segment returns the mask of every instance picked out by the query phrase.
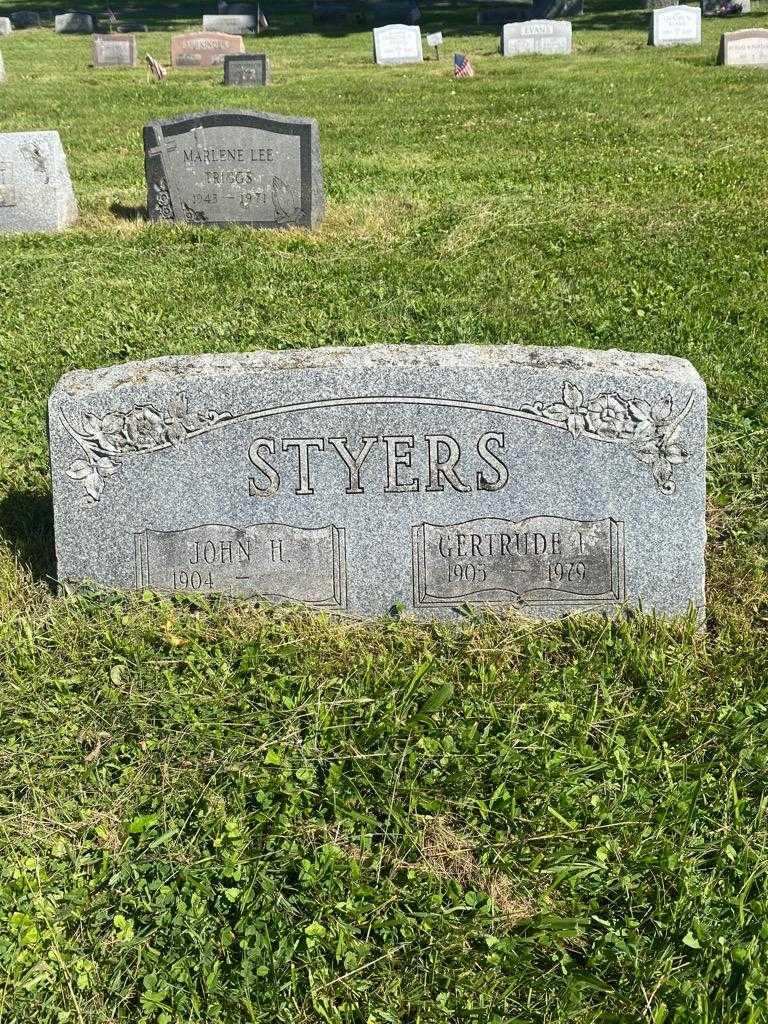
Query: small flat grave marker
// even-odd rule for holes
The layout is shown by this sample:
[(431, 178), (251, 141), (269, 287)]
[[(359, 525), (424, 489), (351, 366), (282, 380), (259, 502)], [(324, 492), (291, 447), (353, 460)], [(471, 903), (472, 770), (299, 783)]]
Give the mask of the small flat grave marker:
[(533, 618), (551, 618), (574, 612), (614, 612), (627, 605), (669, 615), (704, 609), (706, 389), (685, 359), (573, 349), (461, 346), (384, 346), (156, 359), (98, 370), (67, 373), (58, 383), (48, 405), (58, 579), (93, 582), (100, 586), (299, 601), (332, 610), (384, 616), (396, 605), (421, 618), (456, 617), (462, 607), (518, 611)]
[(649, 44), (653, 46), (701, 45), (701, 8), (697, 6), (679, 4), (656, 9), (652, 12), (649, 36)]
[(392, 24), (373, 29), (374, 53), (374, 61), (380, 65), (396, 65), (423, 62), (423, 55), (421, 33), (419, 27), (414, 25)]
[(225, 56), (245, 52), (242, 36), (213, 32), (195, 32), (175, 35), (171, 37), (171, 63), (173, 67), (202, 69), (217, 66), (223, 66)]
[(226, 86), (252, 87), (269, 85), (270, 79), (270, 70), (268, 57), (264, 54), (250, 54), (226, 56), (224, 62), (224, 81)]
[(570, 54), (572, 46), (572, 27), (570, 22), (545, 19), (536, 19), (523, 22), (509, 23), (503, 25), (501, 39), (501, 51), (504, 56), (514, 56), (531, 54), (550, 55)]
[(56, 15), (54, 23), (55, 32), (59, 33), (78, 34), (91, 34), (94, 30), (94, 26), (92, 16), (84, 12), (69, 12), (61, 15)]
[(68, 171), (66, 159), (58, 133), (53, 131), (0, 134), (0, 234), (27, 232), (54, 232), (77, 222), (78, 210)]
[(195, 114), (149, 124), (144, 130), (145, 165), (150, 219), (218, 226), (238, 224), (254, 227), (316, 227), (324, 216), (324, 195), (317, 123), (313, 119), (228, 110)]
[(102, 35), (96, 34), (92, 37), (93, 45), (93, 66), (98, 68), (111, 67), (135, 67), (137, 63), (137, 45), (135, 36), (131, 34), (110, 33)]
[(718, 63), (727, 66), (748, 66), (763, 67), (768, 66), (768, 29), (752, 28), (722, 34), (719, 48)]

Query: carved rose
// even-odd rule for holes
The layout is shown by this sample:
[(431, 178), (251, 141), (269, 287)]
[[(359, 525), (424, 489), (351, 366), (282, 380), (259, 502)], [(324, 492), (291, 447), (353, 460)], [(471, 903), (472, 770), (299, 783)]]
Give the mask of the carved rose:
[(563, 386), (563, 403), (555, 403), (547, 407), (546, 413), (549, 418), (560, 422), (565, 422), (568, 430), (574, 438), (580, 436), (584, 431), (587, 421), (587, 416), (589, 411), (584, 402), (584, 397), (580, 388), (571, 382), (565, 382)]
[(615, 396), (608, 394), (599, 394), (589, 402), (587, 420), (590, 430), (602, 436), (617, 437), (632, 426), (625, 403)]

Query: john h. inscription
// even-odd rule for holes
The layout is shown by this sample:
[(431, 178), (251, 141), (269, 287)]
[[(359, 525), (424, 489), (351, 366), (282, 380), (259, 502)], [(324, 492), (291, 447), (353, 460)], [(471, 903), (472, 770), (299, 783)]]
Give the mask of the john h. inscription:
[[(517, 608), (525, 614), (546, 617), (579, 610), (612, 611), (627, 603), (669, 614), (703, 607), (704, 490), (706, 391), (690, 363), (667, 357), (559, 349), (375, 346), (367, 348), (164, 359), (64, 376), (50, 400), (50, 433), (59, 578), (123, 587), (141, 586), (287, 598), (365, 614), (380, 614), (399, 604), (421, 616), (451, 616), (461, 606)], [(255, 553), (241, 573), (230, 556), (247, 536)], [(307, 546), (291, 563), (269, 562), (276, 540), (286, 556)], [(286, 564), (305, 571), (290, 578)]]
[(324, 195), (318, 129), (315, 120), (243, 111), (222, 111), (196, 114), (149, 124), (144, 130), (145, 164), (150, 219), (157, 221), (177, 221), (212, 226), (243, 225), (274, 228), (296, 226), (315, 227), (324, 217)]

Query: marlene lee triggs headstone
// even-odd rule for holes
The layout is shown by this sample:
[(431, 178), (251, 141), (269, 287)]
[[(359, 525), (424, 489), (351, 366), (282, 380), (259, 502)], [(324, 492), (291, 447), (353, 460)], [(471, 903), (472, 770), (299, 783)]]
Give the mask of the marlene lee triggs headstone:
[(670, 357), (554, 348), (375, 346), (160, 359), (63, 376), (49, 402), (49, 423), (58, 578), (107, 586), (292, 599), (340, 611), (384, 615), (396, 604), (424, 617), (452, 616), (460, 606), (518, 608), (528, 616), (549, 617), (584, 609), (611, 612), (625, 603), (668, 614), (704, 607), (706, 390), (690, 363)]
[(148, 192), (148, 213), (152, 220), (179, 221), (211, 226), (244, 225), (275, 228), (295, 226), (316, 227), (324, 217), (324, 195), (318, 128), (314, 119), (287, 117), (264, 113), (225, 110), (196, 114), (152, 123), (144, 128), (145, 168)]

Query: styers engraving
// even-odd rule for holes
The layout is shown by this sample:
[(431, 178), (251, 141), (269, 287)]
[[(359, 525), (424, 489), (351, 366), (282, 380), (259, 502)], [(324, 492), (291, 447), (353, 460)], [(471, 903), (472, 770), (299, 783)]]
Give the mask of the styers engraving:
[(173, 531), (145, 530), (134, 535), (136, 587), (156, 590), (207, 594), (218, 593), (241, 597), (299, 601), (321, 608), (347, 609), (345, 531), (333, 525), (319, 528), (302, 528), (279, 523), (261, 523), (242, 528), (227, 525), (209, 524)]
[(517, 521), (495, 518), (485, 518), (449, 525), (423, 524), (412, 527), (414, 607), (454, 606), (461, 604), (488, 606), (497, 605), (590, 610), (620, 604), (625, 600), (624, 523), (610, 518), (588, 521), (552, 516), (537, 516)]
[(460, 409), (538, 423), (569, 432), (574, 439), (625, 446), (636, 460), (649, 467), (658, 490), (667, 496), (675, 493), (674, 466), (687, 462), (690, 454), (678, 443), (681, 426), (693, 407), (692, 393), (677, 411), (670, 395), (652, 403), (646, 399), (605, 392), (586, 398), (578, 386), (566, 380), (559, 400), (546, 402), (542, 400), (513, 407), (457, 399), (420, 396), (366, 396), (323, 399), (237, 413), (210, 411), (189, 415), (187, 396), (179, 395), (164, 409), (148, 404), (128, 411), (116, 410), (100, 416), (80, 410), (74, 423), (61, 413), (62, 423), (86, 456), (72, 462), (67, 475), (83, 482), (88, 501), (99, 502), (106, 478), (114, 474), (125, 457), (157, 453), (204, 434), (237, 423), (260, 420), (286, 413), (359, 406), (425, 406)]

